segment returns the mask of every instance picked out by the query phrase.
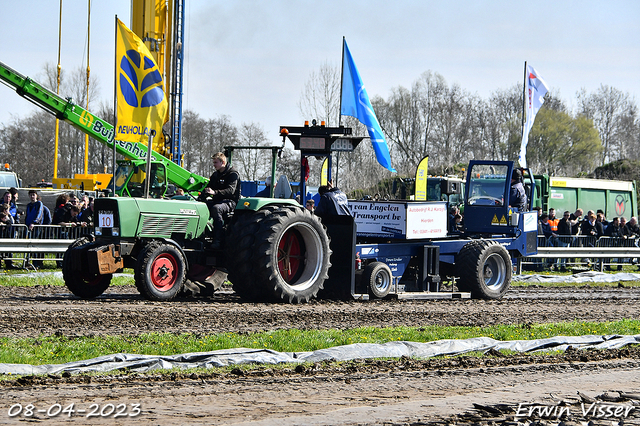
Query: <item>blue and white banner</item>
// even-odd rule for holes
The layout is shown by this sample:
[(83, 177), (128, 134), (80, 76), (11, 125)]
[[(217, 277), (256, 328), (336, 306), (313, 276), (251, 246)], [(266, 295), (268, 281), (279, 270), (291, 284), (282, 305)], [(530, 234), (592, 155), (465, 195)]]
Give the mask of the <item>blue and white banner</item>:
[(543, 104), (545, 95), (548, 91), (548, 87), (537, 71), (531, 66), (527, 64), (527, 76), (525, 80), (525, 87), (526, 107), (525, 105), (526, 120), (524, 125), (521, 146), (519, 156), (519, 163), (521, 167), (527, 168), (526, 155), (526, 149), (528, 142), (529, 133), (532, 127), (537, 113)]
[(368, 95), (345, 40), (343, 40), (344, 44), (341, 110), (341, 114), (354, 117), (366, 126), (376, 155), (377, 161), (384, 167), (393, 172), (397, 172), (391, 165), (391, 161), (388, 146), (370, 102)]

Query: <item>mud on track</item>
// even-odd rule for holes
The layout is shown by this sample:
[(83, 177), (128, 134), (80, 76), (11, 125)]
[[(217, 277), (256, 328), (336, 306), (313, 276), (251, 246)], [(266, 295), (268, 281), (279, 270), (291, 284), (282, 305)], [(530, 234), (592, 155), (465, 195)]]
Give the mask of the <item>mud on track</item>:
[[(387, 361), (361, 360), (338, 364), (329, 363), (280, 369), (260, 365), (249, 371), (236, 370), (226, 373), (183, 374), (171, 371), (154, 375), (25, 377), (1, 383), (0, 424), (20, 424), (27, 421), (49, 424), (199, 424), (306, 425), (511, 424), (514, 417), (504, 407), (517, 408), (518, 403), (537, 402), (553, 406), (575, 400), (578, 391), (592, 398), (607, 392), (640, 393), (640, 349), (634, 347), (607, 351), (572, 351), (556, 356), (520, 355), (505, 357), (490, 353), (486, 357), (421, 360), (404, 359)], [(0, 288), (0, 336), (77, 335), (134, 335), (151, 331), (183, 333), (248, 332), (292, 328), (306, 329), (349, 328), (364, 326), (529, 324), (565, 321), (606, 321), (640, 317), (640, 289), (619, 287), (513, 288), (502, 301), (389, 301), (355, 302), (317, 301), (302, 305), (244, 303), (228, 292), (207, 299), (180, 300), (169, 303), (143, 301), (133, 286), (117, 286), (92, 302), (73, 298), (64, 287)], [(141, 404), (142, 412), (139, 417), (115, 419), (111, 416), (88, 419), (83, 415), (50, 418), (41, 413), (28, 419), (23, 416), (8, 417), (8, 409), (15, 404), (30, 404), (46, 409), (56, 403), (86, 409), (92, 404)], [(640, 422), (640, 412), (636, 409), (624, 424)], [(489, 408), (485, 410), (474, 409), (473, 403)], [(558, 424), (551, 418), (545, 424)], [(619, 399), (621, 405), (630, 401)]]
[(184, 299), (171, 302), (152, 302), (141, 299), (134, 286), (110, 287), (105, 294), (92, 301), (80, 300), (71, 295), (65, 287), (0, 287), (0, 336), (34, 336), (61, 333), (65, 335), (134, 335), (150, 332), (191, 333), (251, 332), (293, 328), (304, 329), (343, 329), (367, 326), (377, 327), (442, 325), (481, 326), (500, 324), (546, 323), (578, 320), (585, 321), (612, 321), (627, 318), (640, 318), (640, 287), (623, 288), (572, 287), (550, 288), (520, 287), (512, 288), (504, 299), (499, 301), (463, 300), (416, 301), (314, 301), (303, 305), (247, 303), (240, 300), (232, 293), (226, 292), (207, 299)]

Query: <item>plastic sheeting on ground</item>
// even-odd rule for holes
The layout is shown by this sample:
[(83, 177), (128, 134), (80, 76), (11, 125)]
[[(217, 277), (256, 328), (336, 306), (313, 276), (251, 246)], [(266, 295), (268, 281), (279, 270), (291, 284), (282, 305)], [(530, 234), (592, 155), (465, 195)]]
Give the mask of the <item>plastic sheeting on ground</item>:
[(500, 341), (485, 337), (472, 338), (463, 340), (443, 340), (424, 343), (401, 341), (390, 342), (383, 344), (366, 344), (360, 343), (335, 347), (309, 352), (279, 352), (267, 349), (255, 349), (241, 348), (163, 356), (131, 354), (111, 354), (87, 360), (54, 365), (0, 364), (0, 374), (30, 375), (37, 374), (59, 374), (65, 372), (72, 374), (92, 372), (127, 371), (142, 372), (165, 369), (207, 368), (246, 364), (268, 364), (334, 361), (344, 361), (369, 358), (398, 358), (404, 356), (412, 358), (428, 358), (436, 356), (461, 354), (473, 351), (485, 352), (491, 349), (499, 350), (503, 349), (521, 352), (530, 352), (548, 350), (566, 350), (569, 346), (579, 349), (595, 348), (602, 349), (620, 348), (627, 345), (640, 343), (640, 335), (611, 335), (559, 336), (545, 339)]
[(640, 281), (640, 274), (634, 273), (620, 273), (610, 274), (592, 271), (588, 271), (570, 275), (544, 275), (540, 274), (524, 275), (517, 275), (512, 277), (512, 281), (516, 281), (530, 283), (557, 282), (576, 283), (599, 282), (635, 281)]

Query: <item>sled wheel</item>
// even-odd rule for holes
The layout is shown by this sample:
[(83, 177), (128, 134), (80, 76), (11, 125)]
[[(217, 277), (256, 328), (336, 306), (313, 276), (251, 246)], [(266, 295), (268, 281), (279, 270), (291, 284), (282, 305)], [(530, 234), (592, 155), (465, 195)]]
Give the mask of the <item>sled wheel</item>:
[(184, 282), (186, 265), (182, 254), (177, 248), (170, 244), (150, 243), (144, 248), (139, 256), (136, 268), (136, 283), (139, 290), (144, 297), (150, 300), (161, 301), (165, 301), (172, 300), (180, 291)]
[(375, 298), (381, 299), (387, 296), (390, 292), (393, 279), (391, 271), (387, 264), (380, 262), (372, 262), (365, 267), (362, 274), (362, 282), (366, 284), (371, 295)]
[(510, 255), (504, 247), (495, 241), (485, 240), (478, 240), (466, 244), (459, 253), (456, 263), (460, 276), (458, 286), (461, 291), (469, 291), (473, 298), (488, 299), (500, 299), (507, 291), (510, 285), (512, 273), (512, 268)]
[[(88, 249), (94, 246), (90, 239), (86, 237), (82, 237), (73, 242), (64, 254), (62, 264), (62, 271), (65, 284), (70, 291), (76, 296), (83, 299), (93, 299), (104, 293), (109, 286), (112, 278), (112, 274), (107, 274), (103, 275), (92, 273), (87, 270), (88, 261), (86, 255)], [(75, 262), (82, 266), (80, 271), (73, 267)]]

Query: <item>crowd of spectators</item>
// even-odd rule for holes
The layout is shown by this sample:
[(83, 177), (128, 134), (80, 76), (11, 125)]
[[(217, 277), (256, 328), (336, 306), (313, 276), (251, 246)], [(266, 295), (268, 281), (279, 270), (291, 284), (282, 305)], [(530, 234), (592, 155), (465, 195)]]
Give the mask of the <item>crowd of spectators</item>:
[[(26, 211), (22, 212), (17, 208), (18, 193), (17, 189), (11, 188), (3, 194), (3, 201), (0, 207), (0, 238), (66, 238), (67, 229), (73, 227), (93, 227), (93, 198), (85, 194), (78, 196), (72, 192), (62, 194), (58, 196), (53, 214), (41, 200), (38, 190), (29, 190), (28, 194), (30, 202), (26, 206)], [(12, 253), (1, 253), (0, 257), (5, 261), (5, 268), (10, 269), (15, 267)], [(42, 266), (42, 255), (37, 253), (32, 256), (31, 265), (37, 269)], [(57, 227), (46, 227), (46, 225), (60, 225)], [(23, 265), (27, 265), (26, 259)]]
[[(632, 217), (627, 221), (626, 216), (615, 217), (609, 221), (602, 210), (589, 210), (586, 214), (579, 208), (574, 212), (564, 211), (561, 217), (556, 216), (555, 209), (551, 208), (546, 214), (539, 207), (535, 207), (538, 213), (538, 245), (544, 247), (626, 247), (637, 246), (640, 238), (640, 227), (636, 217)], [(556, 264), (564, 269), (566, 259), (559, 259)], [(619, 264), (622, 259), (609, 259)], [(587, 263), (591, 263), (589, 259), (585, 259)], [(620, 264), (617, 269), (622, 269)]]

